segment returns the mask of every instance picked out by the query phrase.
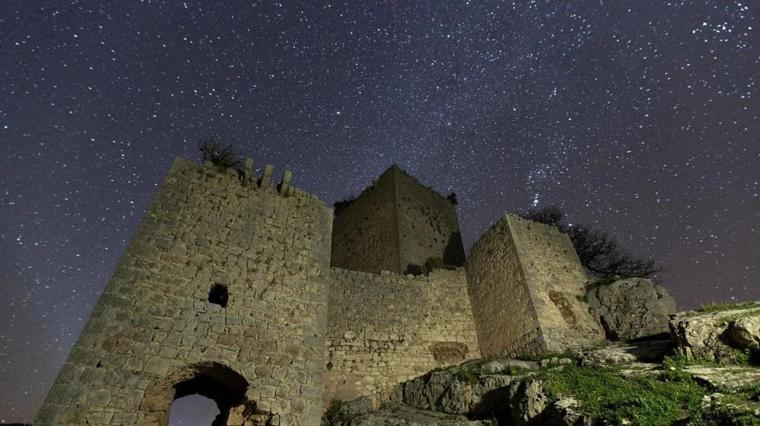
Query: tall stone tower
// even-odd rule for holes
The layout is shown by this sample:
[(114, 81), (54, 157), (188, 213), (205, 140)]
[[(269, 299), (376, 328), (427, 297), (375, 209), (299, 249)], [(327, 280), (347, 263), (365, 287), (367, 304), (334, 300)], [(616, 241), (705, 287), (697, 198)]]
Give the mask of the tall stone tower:
[(600, 326), (589, 313), (588, 306), (583, 299), (588, 278), (568, 236), (555, 227), (527, 220), (512, 214), (500, 218), (472, 247), (467, 262), (468, 287), (479, 344), (483, 356), (495, 355), (510, 356), (525, 354), (540, 354), (592, 347), (604, 341), (604, 334)]
[(366, 189), (346, 207), (336, 212), (333, 228), (332, 247), (332, 266), (351, 270), (378, 273), (383, 270), (399, 273), (419, 273), (429, 258), (440, 258), (445, 265), (458, 266), (464, 264), (465, 257), (454, 202), (444, 197), (394, 165), (384, 172), (373, 185)]
[(289, 171), (278, 188), (271, 187), (272, 168), (268, 165), (261, 180), (252, 178), (250, 162), (241, 178), (234, 170), (221, 171), (209, 164), (202, 166), (181, 159), (176, 160), (54, 384), (34, 424), (119, 424), (166, 425), (172, 400), (188, 394), (199, 393), (215, 400), (221, 411), (219, 424), (224, 424), (228, 411), (271, 417), (275, 424), (319, 425), (322, 407), (327, 307), (326, 280), (329, 270), (332, 211), (316, 198), (288, 186)]

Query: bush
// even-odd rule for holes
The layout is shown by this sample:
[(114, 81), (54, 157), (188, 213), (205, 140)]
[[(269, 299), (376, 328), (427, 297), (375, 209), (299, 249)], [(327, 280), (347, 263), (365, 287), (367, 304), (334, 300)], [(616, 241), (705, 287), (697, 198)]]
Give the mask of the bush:
[(622, 250), (617, 241), (612, 238), (605, 232), (591, 229), (582, 225), (568, 226), (563, 223), (565, 214), (559, 207), (551, 206), (545, 208), (528, 211), (520, 216), (526, 219), (557, 227), (561, 231), (568, 234), (582, 264), (592, 274), (601, 279), (641, 277), (641, 278), (649, 278), (662, 270), (653, 260), (638, 258)]
[(201, 139), (198, 143), (198, 147), (202, 154), (202, 161), (209, 161), (221, 169), (232, 168), (242, 174), (242, 163), (235, 153), (231, 143), (225, 147), (221, 144), (217, 136), (212, 135)]

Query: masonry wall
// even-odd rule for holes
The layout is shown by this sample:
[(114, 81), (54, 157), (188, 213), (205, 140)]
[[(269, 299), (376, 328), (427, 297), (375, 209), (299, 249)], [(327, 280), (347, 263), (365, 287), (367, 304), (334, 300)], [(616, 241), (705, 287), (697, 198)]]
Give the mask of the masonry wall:
[(326, 404), (334, 399), (349, 400), (362, 395), (370, 396), (377, 402), (388, 396), (393, 386), (437, 367), (461, 363), (466, 359), (480, 357), (467, 291), (465, 270), (435, 270), (428, 276), (389, 274), (378, 275), (344, 270), (335, 268), (329, 291), (327, 340), (328, 348), (325, 399)]
[(467, 262), (468, 285), (478, 339), (483, 356), (496, 355), (512, 357), (525, 354), (541, 354), (544, 348), (541, 331), (526, 283), (523, 270), (506, 216), (493, 225), (471, 248)]
[[(168, 409), (173, 399), (176, 380), (187, 379), (197, 365), (221, 365), (242, 376), (249, 385), (245, 397), (261, 410), (275, 414), (273, 421), (280, 424), (318, 425), (322, 410), (327, 297), (324, 274), (329, 273), (331, 211), (318, 200), (298, 190), (284, 198), (272, 188), (257, 189), (255, 184), (242, 185), (235, 172), (224, 173), (183, 160), (176, 160), (47, 397), (34, 424), (168, 424)], [(209, 289), (215, 282), (228, 285), (229, 299), (226, 309), (209, 302)]]
[(413, 272), (415, 268), (424, 266), (427, 259), (433, 257), (441, 257), (446, 265), (463, 265), (465, 260), (464, 251), (457, 218), (456, 207), (453, 203), (432, 189), (421, 184), (418, 180), (399, 169), (394, 169), (397, 194), (396, 198), (399, 220), (398, 227), (401, 270), (405, 272)]
[(395, 195), (395, 182), (393, 174), (385, 172), (374, 185), (362, 192), (352, 204), (334, 218), (331, 265), (345, 269), (377, 273), (383, 270), (399, 272), (400, 268), (398, 232)]
[(498, 221), (471, 249), (467, 265), (469, 289), (481, 350), (484, 355), (497, 354), (507, 355), (540, 354), (593, 346), (603, 341), (604, 337), (602, 330), (590, 314), (583, 299), (587, 277), (568, 236), (553, 227), (523, 219), (516, 215), (508, 215)]
[(508, 219), (517, 253), (523, 268), (524, 277), (531, 295), (532, 305), (536, 312), (543, 337), (545, 347), (547, 352), (560, 352), (569, 348), (590, 347), (602, 342), (604, 338), (604, 332), (590, 313), (585, 298), (588, 277), (567, 234), (561, 232), (555, 227), (527, 220), (515, 215), (509, 215)]

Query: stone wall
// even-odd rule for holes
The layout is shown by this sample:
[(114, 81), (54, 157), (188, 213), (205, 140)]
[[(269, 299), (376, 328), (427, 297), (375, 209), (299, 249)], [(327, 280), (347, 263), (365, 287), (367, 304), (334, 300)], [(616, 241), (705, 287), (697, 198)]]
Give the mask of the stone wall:
[[(323, 406), (326, 314), (327, 304), (325, 274), (329, 272), (331, 213), (318, 199), (294, 189), (286, 198), (270, 187), (259, 189), (253, 180), (241, 182), (236, 172), (220, 172), (213, 166), (200, 166), (184, 160), (176, 160), (47, 397), (34, 424), (168, 424), (168, 411), (176, 392), (198, 383), (213, 384), (202, 388), (211, 393), (218, 387), (243, 392), (247, 403), (255, 402), (259, 410), (278, 414), (272, 419), (275, 424), (318, 425)], [(209, 292), (214, 283), (226, 286), (229, 294), (226, 307), (209, 302)]]
[(417, 267), (423, 266), (428, 258), (435, 257), (441, 257), (445, 264), (459, 266), (464, 264), (465, 258), (455, 206), (452, 202), (432, 189), (421, 184), (417, 179), (398, 168), (394, 169), (396, 183), (401, 270), (405, 272), (412, 272)]
[(555, 227), (527, 220), (515, 215), (509, 215), (508, 220), (515, 245), (523, 270), (525, 282), (530, 292), (533, 307), (536, 311), (543, 336), (545, 347), (548, 352), (560, 352), (570, 348), (591, 347), (603, 342), (605, 337), (602, 328), (589, 312), (589, 308), (585, 300), (588, 277), (567, 234), (561, 232)]
[(395, 193), (395, 181), (392, 173), (386, 172), (371, 186), (363, 191), (354, 201), (334, 218), (331, 265), (345, 269), (378, 273), (383, 270), (399, 272), (399, 248)]
[(468, 285), (481, 353), (485, 356), (494, 355), (512, 356), (522, 354), (534, 354), (542, 352), (543, 345), (536, 315), (525, 281), (524, 274), (507, 220), (503, 218), (494, 224), (471, 248), (467, 262)]
[(495, 354), (505, 355), (538, 354), (564, 351), (569, 349), (592, 346), (602, 341), (604, 337), (602, 330), (588, 312), (588, 306), (581, 300), (585, 294), (586, 274), (567, 235), (553, 227), (523, 219), (515, 215), (507, 215), (496, 223), (471, 249), (467, 264), (469, 290), (481, 350), (484, 356)]
[(392, 387), (401, 382), (417, 376), (437, 367), (461, 363), (466, 359), (476, 358), (480, 356), (467, 292), (466, 275), (462, 267), (457, 270), (434, 270), (428, 275), (415, 276), (385, 273), (379, 275), (334, 268), (329, 292), (327, 341), (328, 349), (325, 402), (329, 403), (332, 399), (347, 400), (363, 395), (371, 396), (376, 402), (388, 396)]

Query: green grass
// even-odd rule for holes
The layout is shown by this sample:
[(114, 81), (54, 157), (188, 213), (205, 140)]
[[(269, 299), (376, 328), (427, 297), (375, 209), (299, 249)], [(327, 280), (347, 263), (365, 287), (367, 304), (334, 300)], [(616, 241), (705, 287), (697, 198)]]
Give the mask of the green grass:
[(720, 403), (705, 414), (703, 420), (700, 424), (705, 425), (731, 425), (754, 426), (760, 426), (760, 417), (754, 414), (754, 407), (758, 407), (760, 399), (760, 384), (754, 384), (734, 394), (723, 395), (720, 399)]
[(690, 376), (648, 377), (624, 377), (612, 369), (594, 369), (569, 366), (561, 369), (544, 370), (540, 373), (551, 396), (555, 398), (562, 397), (573, 397), (579, 401), (584, 412), (611, 424), (622, 424), (626, 421), (636, 425), (669, 425), (686, 417), (690, 414), (699, 413), (701, 402), (706, 390), (693, 381)]
[(760, 308), (760, 301), (751, 301), (749, 302), (732, 303), (726, 302), (720, 302), (710, 303), (703, 305), (696, 309), (697, 312), (704, 313), (709, 313), (720, 312), (739, 309), (743, 309)]

